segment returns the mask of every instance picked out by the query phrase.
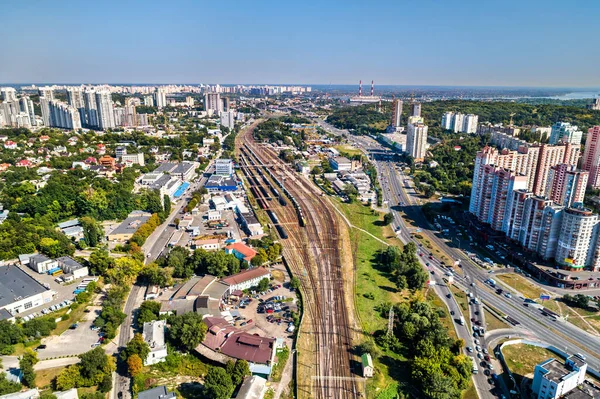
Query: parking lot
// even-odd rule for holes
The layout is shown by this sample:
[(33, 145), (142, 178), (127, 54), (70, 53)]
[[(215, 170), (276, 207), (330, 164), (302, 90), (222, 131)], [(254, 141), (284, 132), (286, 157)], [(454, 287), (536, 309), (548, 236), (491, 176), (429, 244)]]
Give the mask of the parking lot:
[[(286, 275), (287, 282), (283, 282), (274, 280), (272, 285), (278, 285), (281, 287), (265, 293), (265, 295), (257, 294), (258, 298), (254, 298), (244, 307), (237, 308), (242, 318), (235, 323), (235, 325), (251, 334), (258, 334), (262, 336), (277, 338), (284, 338), (288, 347), (291, 347), (293, 336), (293, 331), (288, 331), (289, 323), (292, 321), (291, 312), (298, 312), (296, 294), (288, 288), (289, 280)], [(275, 297), (285, 297), (285, 300), (268, 300)], [(272, 307), (265, 306), (266, 302), (272, 304)], [(262, 313), (257, 312), (260, 306)], [(279, 306), (278, 310), (274, 309)]]
[(78, 279), (68, 284), (58, 284), (54, 279), (55, 277), (45, 274), (40, 274), (26, 266), (17, 265), (18, 267), (34, 278), (36, 280), (43, 285), (56, 292), (53, 300), (38, 307), (19, 313), (19, 317), (24, 317), (36, 313), (41, 314), (41, 310), (44, 308), (48, 308), (53, 305), (58, 304), (66, 300), (73, 300), (75, 296), (73, 292), (79, 283), (83, 278)]
[(91, 329), (93, 322), (100, 313), (101, 308), (97, 306), (88, 307), (89, 312), (85, 313), (75, 329), (69, 329), (59, 336), (52, 336), (42, 339), (41, 344), (46, 346), (46, 348), (38, 350), (38, 357), (41, 359), (55, 358), (56, 357), (77, 355), (88, 351), (92, 349), (92, 345), (98, 342), (99, 338), (99, 332)]

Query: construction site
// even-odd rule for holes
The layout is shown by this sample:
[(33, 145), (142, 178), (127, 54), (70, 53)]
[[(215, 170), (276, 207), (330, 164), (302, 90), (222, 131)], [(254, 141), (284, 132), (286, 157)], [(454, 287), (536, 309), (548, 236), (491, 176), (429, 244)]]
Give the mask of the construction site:
[(358, 342), (360, 331), (355, 318), (353, 303), (354, 276), (352, 255), (348, 228), (342, 221), (327, 197), (307, 178), (296, 173), (279, 159), (276, 152), (267, 145), (256, 143), (253, 137), (253, 130), (262, 121), (260, 120), (239, 134), (236, 140), (236, 156), (246, 182), (259, 207), (265, 210), (282, 243), (284, 260), (291, 273), (300, 280), (303, 314), (295, 348), (296, 389), (298, 398), (355, 398), (364, 397), (365, 381), (360, 375), (360, 359), (352, 353), (353, 344)]

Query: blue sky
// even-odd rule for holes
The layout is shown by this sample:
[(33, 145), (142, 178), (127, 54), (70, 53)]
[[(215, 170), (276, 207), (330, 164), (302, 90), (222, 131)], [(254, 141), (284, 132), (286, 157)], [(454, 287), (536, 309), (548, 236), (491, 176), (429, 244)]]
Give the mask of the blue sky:
[(486, 85), (600, 87), (600, 1), (479, 0), (313, 1), (126, 1), (76, 1), (8, 0), (0, 3), (4, 36), (0, 60), (0, 82), (78, 82), (101, 83), (133, 82), (158, 83), (253, 83), (354, 84), (360, 79), (382, 84), (431, 85)]

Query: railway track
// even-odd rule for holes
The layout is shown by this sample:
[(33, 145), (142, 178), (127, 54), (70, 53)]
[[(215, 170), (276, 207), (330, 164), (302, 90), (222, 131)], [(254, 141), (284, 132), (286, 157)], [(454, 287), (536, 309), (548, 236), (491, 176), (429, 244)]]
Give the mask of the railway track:
[[(357, 375), (353, 373), (354, 356), (352, 352), (352, 330), (345, 301), (340, 236), (340, 223), (335, 212), (314, 185), (303, 178), (299, 177), (270, 150), (255, 143), (252, 138), (252, 128), (239, 135), (238, 141), (244, 143), (236, 148), (241, 169), (252, 187), (256, 186), (252, 192), (260, 206), (275, 213), (280, 224), (287, 229), (287, 237), (283, 243), (286, 260), (295, 276), (300, 279), (304, 300), (304, 316), (301, 334), (308, 334), (313, 347), (300, 354), (298, 374), (298, 396), (314, 398), (343, 398), (362, 397), (362, 392)], [(269, 198), (269, 191), (273, 192), (273, 185), (279, 186), (280, 199)], [(288, 196), (288, 201), (280, 201), (282, 192)]]

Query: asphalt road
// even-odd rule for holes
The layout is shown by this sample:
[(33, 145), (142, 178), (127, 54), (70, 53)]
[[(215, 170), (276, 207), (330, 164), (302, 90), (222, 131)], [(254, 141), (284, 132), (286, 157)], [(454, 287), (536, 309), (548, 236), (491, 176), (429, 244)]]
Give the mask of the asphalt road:
[[(154, 231), (148, 238), (142, 247), (142, 251), (146, 254), (146, 263), (152, 262), (158, 258), (167, 249), (169, 241), (176, 228), (173, 225), (174, 219), (181, 216), (182, 210), (191, 198), (191, 194), (200, 188), (206, 183), (207, 179), (203, 174), (200, 179), (190, 185), (184, 196), (178, 200), (172, 208), (169, 218)], [(120, 328), (117, 344), (117, 350), (126, 346), (131, 339), (134, 333), (133, 324), (133, 315), (135, 311), (143, 302), (146, 286), (136, 283), (132, 288), (127, 299), (124, 310), (126, 318)], [(131, 399), (130, 380), (128, 375), (118, 371), (115, 374), (112, 397), (117, 399), (119, 394), (122, 393), (121, 399)], [(212, 167), (213, 162), (212, 160), (204, 171), (210, 171)], [(218, 159), (221, 153), (215, 158)]]
[[(538, 307), (524, 305), (524, 298), (514, 295), (510, 298), (498, 294), (484, 282), (489, 278), (488, 272), (477, 265), (461, 251), (448, 245), (431, 230), (420, 209), (421, 201), (407, 193), (403, 182), (409, 178), (395, 170), (393, 162), (375, 159), (371, 157), (376, 165), (386, 200), (394, 216), (393, 229), (401, 228), (398, 237), (404, 242), (412, 241), (411, 235), (400, 214), (400, 208), (419, 226), (422, 234), (432, 241), (452, 259), (460, 260), (465, 277), (455, 276), (455, 282), (466, 292), (473, 292), (474, 296), (503, 313), (508, 315), (520, 322), (520, 328), (531, 333), (537, 338), (569, 353), (580, 353), (584, 354), (590, 367), (600, 371), (600, 339), (565, 321), (558, 321), (543, 315)], [(316, 122), (326, 130), (338, 135), (345, 134), (368, 154), (382, 154), (389, 151), (373, 139), (363, 136), (350, 136), (347, 131), (339, 130), (322, 121)], [(476, 385), (480, 394), (486, 385), (480, 381), (481, 377), (475, 376)], [(441, 270), (444, 266), (435, 258), (429, 262), (431, 266)], [(478, 309), (480, 316), (484, 314), (483, 309)], [(387, 181), (382, 177), (387, 175)]]

